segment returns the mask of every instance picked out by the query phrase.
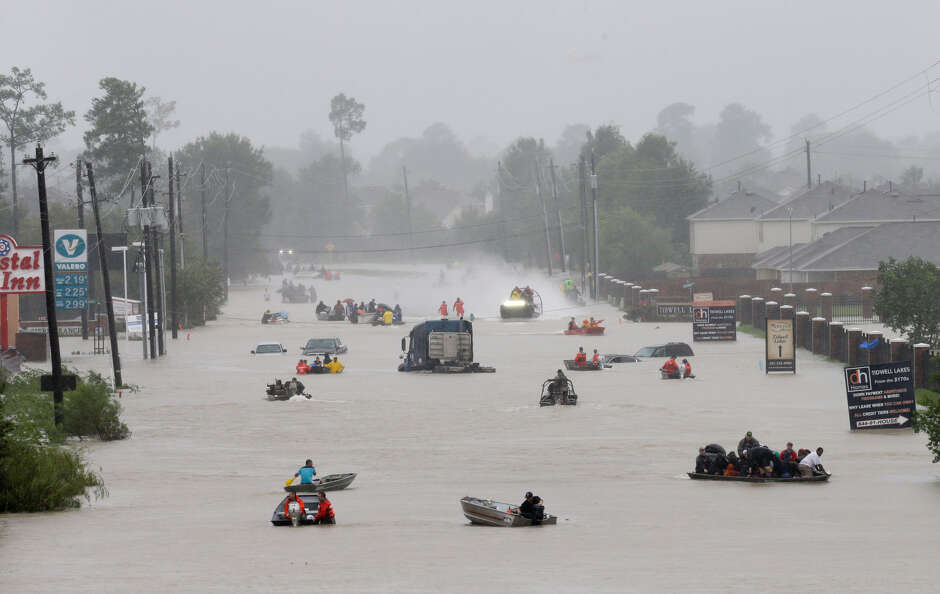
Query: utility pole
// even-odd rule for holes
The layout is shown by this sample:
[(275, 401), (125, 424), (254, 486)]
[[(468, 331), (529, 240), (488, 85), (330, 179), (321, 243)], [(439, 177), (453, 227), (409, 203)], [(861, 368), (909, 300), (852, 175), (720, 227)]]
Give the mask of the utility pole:
[(410, 196), (408, 185), (407, 171), (404, 165), (403, 164), (402, 168), (404, 196), (406, 205), (408, 236), (410, 261), (414, 263), (414, 246), (413, 227)]
[(178, 230), (178, 245), (180, 264), (180, 269), (185, 270), (184, 237), (184, 232), (182, 210), (182, 193), (183, 187), (180, 182), (181, 180), (180, 166), (178, 160), (175, 164), (175, 180), (177, 201), (176, 202), (176, 211)]
[[(144, 256), (145, 298), (147, 303), (145, 308), (146, 322), (149, 344), (149, 358), (156, 358), (156, 350), (154, 308), (154, 300), (152, 266), (154, 259), (152, 241), (149, 218), (143, 232)], [(140, 167), (141, 175), (142, 203), (143, 209), (149, 207), (149, 189), (152, 184), (149, 168), (149, 163), (142, 158)]]
[[(166, 353), (165, 348), (165, 338), (166, 316), (164, 296), (164, 272), (163, 267), (159, 225), (153, 225), (150, 230), (153, 236), (152, 249), (154, 256), (154, 272), (157, 285), (158, 297), (155, 303), (157, 333), (158, 355), (163, 357)], [(156, 206), (154, 181), (160, 176), (153, 176), (151, 166), (148, 160), (148, 171), (151, 175), (150, 192), (150, 201), (151, 213), (156, 212)]]
[(229, 168), (226, 166), (225, 186), (226, 198), (225, 200), (223, 220), (224, 229), (223, 242), (223, 266), (224, 288), (225, 301), (227, 302), (229, 295), (229, 246), (228, 242), (229, 226), (229, 210), (232, 194), (234, 191), (234, 186), (231, 193), (228, 189), (230, 181), (229, 176)]
[(23, 160), (24, 164), (32, 165), (37, 173), (37, 183), (40, 212), (40, 219), (44, 264), (45, 298), (52, 370), (54, 413), (55, 426), (60, 427), (63, 421), (63, 380), (61, 358), (55, 303), (55, 293), (53, 273), (53, 256), (51, 246), (50, 227), (45, 180), (45, 168), (50, 163), (54, 163), (57, 159), (54, 155), (44, 156), (42, 146), (37, 144), (34, 158), (27, 158)]
[(598, 280), (599, 260), (598, 216), (597, 193), (597, 178), (595, 166), (595, 158), (592, 150), (591, 159), (591, 174), (590, 178), (593, 208), (593, 224), (594, 246), (594, 258), (592, 272), (593, 289), (595, 301), (599, 300), (599, 284)]
[(583, 293), (587, 294), (588, 290), (586, 285), (587, 279), (587, 270), (589, 255), (589, 243), (587, 223), (586, 190), (586, 169), (584, 157), (582, 155), (579, 159), (578, 171), (579, 183), (580, 217), (583, 243), (581, 257), (581, 288)]
[(810, 145), (810, 141), (808, 138), (805, 142), (805, 148), (807, 168), (807, 188), (810, 189), (812, 188), (812, 183), (811, 160)]
[(541, 204), (543, 212), (545, 240), (546, 241), (548, 276), (551, 277), (553, 273), (552, 268), (552, 254), (549, 224), (546, 204), (543, 196), (541, 190), (539, 166), (538, 160), (536, 159), (534, 170), (536, 195), (537, 199)]
[[(76, 191), (77, 213), (77, 226), (80, 230), (85, 228), (84, 217), (83, 187), (81, 180), (81, 160), (77, 158), (75, 162), (76, 176)], [(85, 308), (81, 310), (81, 330), (82, 340), (88, 340), (88, 309), (87, 304)]]
[(551, 158), (550, 165), (552, 188), (552, 192), (555, 209), (559, 227), (561, 256), (561, 269), (563, 273), (567, 273), (566, 258), (566, 248), (564, 230), (564, 226), (561, 209), (559, 204), (555, 171), (555, 166)]
[(205, 162), (201, 163), (201, 216), (202, 238), (204, 262), (208, 262), (207, 225), (206, 196)]
[(497, 190), (497, 197), (499, 204), (500, 223), (502, 239), (502, 248), (504, 261), (508, 263), (509, 261), (509, 256), (507, 240), (506, 215), (505, 205), (501, 180), (501, 161), (498, 161), (496, 178)]
[(110, 273), (108, 265), (108, 258), (110, 250), (103, 236), (97, 199), (93, 168), (90, 162), (86, 162), (86, 167), (88, 179), (91, 203), (95, 220), (97, 236), (97, 250), (99, 255), (106, 306), (115, 388), (123, 387), (122, 373), (117, 336), (110, 280)]
[(176, 249), (176, 217), (175, 213), (177, 206), (174, 194), (174, 173), (173, 158), (172, 154), (168, 156), (168, 173), (169, 177), (168, 186), (169, 220), (169, 236), (171, 291), (170, 309), (171, 321), (171, 334), (173, 339), (178, 339), (177, 296), (176, 288), (177, 284)]

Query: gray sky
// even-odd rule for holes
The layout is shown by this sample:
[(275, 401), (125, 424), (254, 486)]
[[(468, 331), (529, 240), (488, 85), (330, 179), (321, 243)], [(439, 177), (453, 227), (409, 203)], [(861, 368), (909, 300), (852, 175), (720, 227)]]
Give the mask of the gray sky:
[[(696, 105), (696, 123), (713, 122), (722, 106), (736, 100), (759, 112), (774, 128), (775, 138), (787, 135), (791, 124), (809, 111), (826, 117), (876, 93), (936, 61), (940, 55), (936, 34), (940, 1), (884, 2), (868, 0), (811, 2), (700, 1), (618, 2), (481, 1), (460, 3), (442, 2), (209, 1), (3, 3), (0, 65), (28, 67), (46, 84), (50, 97), (83, 115), (101, 77), (112, 76), (133, 80), (165, 100), (176, 99), (182, 126), (159, 141), (168, 149), (212, 130), (240, 132), (259, 144), (294, 146), (300, 131), (309, 128), (331, 135), (327, 114), (330, 97), (341, 90), (366, 103), (367, 130), (352, 141), (358, 156), (368, 156), (396, 137), (416, 135), (435, 120), (450, 124), (465, 141), (481, 136), (501, 146), (520, 134), (540, 136), (553, 143), (566, 123), (618, 123), (629, 139), (650, 129), (660, 108), (678, 100)], [(940, 97), (935, 97), (936, 113), (924, 98), (878, 121), (872, 127), (887, 138), (940, 130)], [(84, 121), (62, 138), (62, 145), (80, 146)]]

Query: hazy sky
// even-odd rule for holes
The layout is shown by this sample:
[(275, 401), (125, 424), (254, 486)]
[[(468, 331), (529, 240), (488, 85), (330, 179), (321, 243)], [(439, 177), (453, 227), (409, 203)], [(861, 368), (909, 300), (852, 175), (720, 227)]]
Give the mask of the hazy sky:
[[(398, 136), (414, 136), (435, 120), (450, 124), (466, 142), (480, 136), (500, 146), (520, 135), (536, 135), (553, 143), (566, 123), (617, 123), (629, 139), (650, 129), (660, 108), (677, 100), (695, 104), (697, 124), (715, 120), (722, 105), (737, 100), (758, 111), (773, 125), (776, 138), (787, 135), (792, 122), (808, 112), (831, 115), (928, 66), (940, 57), (936, 31), (940, 16), (940, 1), (885, 2), (862, 0), (765, 2), (761, 1), (555, 2), (538, 1), (412, 2), (239, 1), (89, 2), (4, 2), (0, 14), (0, 67), (27, 66), (46, 83), (51, 98), (84, 115), (102, 77), (114, 76), (135, 81), (165, 99), (176, 99), (182, 127), (160, 140), (168, 149), (212, 130), (239, 132), (264, 145), (294, 146), (300, 131), (310, 128), (331, 135), (327, 116), (330, 97), (341, 90), (365, 103), (368, 129), (352, 141), (358, 156), (370, 155)], [(938, 113), (923, 98), (873, 125), (882, 136), (897, 137), (940, 129), (940, 97), (934, 98)], [(80, 146), (84, 122), (63, 137), (64, 145)]]

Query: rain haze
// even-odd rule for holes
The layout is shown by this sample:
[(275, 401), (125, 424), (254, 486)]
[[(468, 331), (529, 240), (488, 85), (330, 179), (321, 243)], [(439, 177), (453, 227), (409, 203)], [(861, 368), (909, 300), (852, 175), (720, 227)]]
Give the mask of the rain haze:
[(0, 11), (0, 566), (0, 592), (268, 592), (303, 587), (346, 592), (936, 592), (940, 473), (940, 338), (940, 59), (938, 2), (435, 2), (209, 1), (6, 3)]

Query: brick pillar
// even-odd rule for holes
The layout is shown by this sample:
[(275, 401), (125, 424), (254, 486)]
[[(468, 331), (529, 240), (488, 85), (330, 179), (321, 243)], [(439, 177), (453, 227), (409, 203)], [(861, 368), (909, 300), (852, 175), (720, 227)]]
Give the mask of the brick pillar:
[(878, 347), (868, 350), (869, 359), (868, 364), (875, 364), (887, 362), (883, 347), (885, 339), (881, 331), (869, 331), (867, 337), (868, 343), (878, 338)]
[(769, 294), (769, 298), (777, 302), (778, 303), (782, 303), (783, 290), (778, 287), (771, 287)]
[(795, 308), (796, 304), (796, 296), (793, 292), (788, 292), (783, 295), (783, 305), (789, 305)]
[(737, 315), (738, 321), (742, 324), (751, 324), (752, 316), (751, 318), (752, 308), (752, 297), (749, 295), (741, 295), (738, 299)]
[(655, 308), (658, 298), (659, 290), (654, 288), (649, 290), (648, 297), (650, 304)]
[(896, 338), (890, 340), (890, 361), (893, 362), (901, 361), (905, 360), (907, 341), (904, 339)]
[(820, 294), (821, 310), (820, 316), (824, 318), (829, 322), (831, 322), (833, 318), (833, 295), (829, 292), (824, 292)]
[(826, 318), (820, 317), (816, 317), (812, 319), (812, 325), (811, 329), (812, 335), (811, 341), (812, 343), (812, 352), (815, 354), (825, 354), (826, 350), (826, 340), (828, 337), (828, 331)]
[(632, 287), (635, 285), (631, 282), (627, 282), (624, 286), (623, 291), (625, 306), (630, 307), (634, 306), (633, 299), (633, 294)]
[(861, 288), (862, 313), (863, 319), (868, 320), (873, 319), (873, 291), (872, 287), (866, 286)]
[(751, 301), (752, 310), (751, 315), (751, 325), (755, 328), (759, 329), (764, 327), (764, 321), (765, 303), (763, 297), (754, 297)]
[(829, 357), (835, 360), (841, 361), (845, 360), (843, 347), (844, 335), (843, 324), (840, 322), (831, 322), (829, 325)]
[(638, 292), (639, 304), (642, 306), (648, 303), (649, 297), (649, 289), (642, 289)]
[(929, 357), (929, 345), (924, 343), (918, 343), (913, 346), (914, 380), (915, 388), (925, 388), (927, 385), (927, 365)]
[(765, 319), (775, 320), (780, 319), (780, 307), (778, 302), (774, 301), (767, 301), (765, 304)]
[(640, 296), (640, 292), (642, 288), (640, 285), (634, 285), (632, 288), (632, 302), (634, 307), (638, 307), (641, 303)]
[(812, 317), (815, 317), (818, 313), (818, 291), (814, 288), (807, 288), (804, 292), (804, 299), (805, 307)]
[(796, 345), (804, 348), (811, 349), (811, 329), (809, 312), (801, 311), (795, 313), (796, 321)]
[(861, 330), (858, 328), (849, 328), (846, 332), (847, 336), (846, 349), (846, 355), (845, 360), (848, 366), (854, 366), (859, 364), (859, 345), (861, 342)]
[(780, 319), (794, 319), (794, 307), (791, 305), (781, 305), (780, 308)]

